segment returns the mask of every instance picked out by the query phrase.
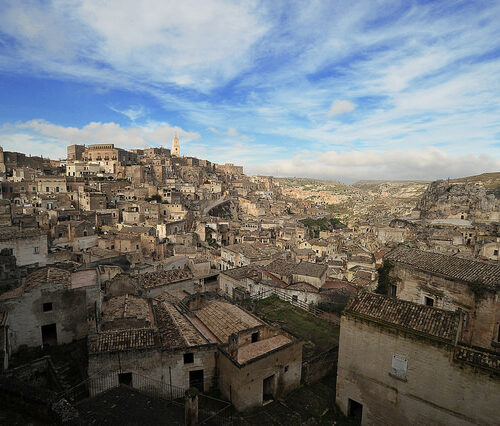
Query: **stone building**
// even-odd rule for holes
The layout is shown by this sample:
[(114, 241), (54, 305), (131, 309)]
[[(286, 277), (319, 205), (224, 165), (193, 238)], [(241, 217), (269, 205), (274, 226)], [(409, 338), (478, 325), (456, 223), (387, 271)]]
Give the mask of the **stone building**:
[(388, 292), (400, 299), (452, 311), (460, 309), (466, 314), (461, 327), (463, 341), (473, 345), (500, 352), (500, 297), (500, 265), (496, 263), (487, 263), (440, 254), (428, 252), (401, 246), (386, 255), (385, 259), (393, 265), (390, 274), (395, 280)]
[(89, 362), (90, 392), (94, 394), (118, 383), (127, 383), (139, 388), (143, 377), (184, 390), (194, 386), (204, 392), (218, 387), (226, 398), (231, 398), (237, 410), (242, 410), (262, 404), (268, 398), (279, 396), (299, 386), (301, 377), (302, 345), (292, 336), (278, 329), (271, 328), (260, 320), (237, 306), (218, 300), (209, 300), (201, 296), (196, 297), (182, 308), (163, 295), (153, 300), (131, 295), (123, 295), (104, 300), (97, 334), (89, 336)]
[(273, 246), (264, 244), (257, 242), (252, 243), (242, 243), (226, 246), (221, 248), (221, 257), (220, 270), (226, 270), (234, 267), (243, 266), (251, 264), (264, 264), (269, 263), (273, 260), (281, 257), (282, 253), (280, 250)]
[(98, 278), (95, 270), (85, 270), (74, 273), (54, 267), (45, 267), (33, 272), (24, 279), (21, 286), (0, 296), (0, 310), (8, 313), (9, 337), (10, 349), (14, 352), (22, 346), (34, 347), (67, 343), (86, 337), (88, 330), (89, 320), (95, 317), (96, 311), (99, 307), (100, 301)]
[(48, 258), (48, 253), (47, 234), (40, 229), (34, 228), (20, 229), (12, 227), (3, 228), (0, 234), (0, 250), (5, 249), (9, 249), (16, 258), (17, 265), (21, 266), (37, 264), (41, 266), (46, 265)]
[[(89, 371), (91, 394), (104, 390), (100, 387), (130, 380), (134, 387), (140, 387), (138, 383), (132, 383), (134, 376), (142, 376), (183, 389), (195, 386), (202, 391), (207, 391), (214, 386), (211, 379), (215, 376), (217, 346), (206, 339), (186, 317), (170, 302), (160, 299), (154, 301), (131, 295), (124, 295), (111, 298), (103, 302), (103, 311), (97, 334), (89, 336)], [(109, 378), (105, 382), (99, 379), (103, 377)]]
[(355, 418), (362, 424), (384, 424), (399, 425), (404, 424), (449, 425), (497, 424), (500, 417), (498, 398), (500, 394), (500, 358), (497, 354), (461, 343), (461, 313), (449, 311), (362, 291), (348, 304), (341, 318), (336, 396), (336, 402), (345, 414)]
[(67, 148), (67, 161), (81, 161), (85, 152), (86, 147), (84, 145), (72, 144), (74, 145), (69, 145)]

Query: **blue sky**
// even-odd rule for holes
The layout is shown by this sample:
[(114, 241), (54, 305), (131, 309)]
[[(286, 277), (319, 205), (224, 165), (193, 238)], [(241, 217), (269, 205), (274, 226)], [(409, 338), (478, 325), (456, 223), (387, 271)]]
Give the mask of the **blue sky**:
[(6, 149), (64, 159), (67, 144), (107, 142), (126, 148), (170, 145), (174, 132), (180, 136), (182, 154), (244, 165), (246, 173), (329, 178), (348, 182), (359, 179), (430, 179), (463, 176), (500, 169), (500, 2), (488, 1), (306, 1), (206, 1), (128, 0), (43, 1), (5, 0), (0, 3), (0, 144)]

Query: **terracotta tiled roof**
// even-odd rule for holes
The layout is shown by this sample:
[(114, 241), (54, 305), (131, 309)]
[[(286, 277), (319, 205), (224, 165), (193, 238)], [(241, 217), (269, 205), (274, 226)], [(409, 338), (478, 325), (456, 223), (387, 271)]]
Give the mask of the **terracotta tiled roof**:
[(287, 287), (286, 288), (286, 289), (293, 290), (304, 291), (318, 293), (319, 289), (310, 284), (306, 282), (299, 282), (291, 284)]
[(257, 268), (256, 267), (252, 265), (247, 265), (249, 266), (245, 266), (231, 269), (221, 272), (221, 273), (230, 277), (234, 279), (239, 280), (245, 278), (256, 278), (259, 276), (259, 272)]
[(277, 259), (272, 262), (264, 267), (262, 268), (271, 273), (272, 273), (280, 275), (291, 275), (294, 268), (296, 264), (295, 263), (280, 259)]
[(145, 288), (152, 288), (161, 286), (176, 282), (187, 280), (192, 278), (193, 274), (189, 270), (185, 269), (174, 269), (166, 271), (161, 271), (146, 273), (138, 276), (139, 283)]
[(252, 316), (239, 307), (226, 302), (215, 301), (196, 312), (196, 317), (208, 328), (210, 332), (214, 334), (221, 343), (226, 343), (230, 335), (248, 329), (264, 324)]
[(16, 239), (23, 239), (35, 237), (38, 237), (44, 234), (43, 230), (36, 228), (32, 228), (20, 229), (16, 227), (5, 227), (0, 234), (0, 240), (2, 241)]
[(431, 273), (439, 274), (448, 278), (465, 282), (471, 282), (478, 281), (484, 284), (487, 289), (500, 290), (500, 264), (481, 262), (452, 256), (429, 252), (403, 246), (399, 246), (391, 252), (386, 255), (385, 259), (403, 264)]
[(443, 310), (390, 297), (367, 292), (359, 292), (356, 297), (351, 300), (345, 309), (345, 313), (350, 313), (374, 320), (383, 322), (387, 324), (400, 327), (430, 336), (451, 341), (455, 339), (457, 331), (459, 319), (458, 313)]
[(157, 321), (158, 329), (160, 333), (162, 347), (167, 348), (171, 348), (202, 345), (208, 342), (200, 333), (171, 303), (164, 301), (159, 301), (154, 307)]
[(327, 265), (308, 262), (303, 261), (294, 266), (293, 273), (294, 274), (308, 276), (317, 277), (321, 277), (328, 269)]
[(350, 283), (346, 281), (342, 280), (327, 280), (323, 286), (322, 285), (321, 290), (331, 289), (346, 288), (352, 291), (356, 288)]
[(99, 333), (96, 340), (89, 339), (89, 352), (94, 353), (113, 351), (120, 351), (132, 349), (140, 349), (153, 347), (157, 345), (157, 333), (154, 329), (148, 328), (144, 328), (142, 329), (133, 329), (114, 331), (108, 331)]
[(69, 288), (71, 284), (71, 273), (65, 270), (53, 267), (44, 267), (28, 275), (25, 279), (23, 286), (23, 291), (29, 291), (39, 285), (49, 283), (59, 284)]
[(147, 299), (132, 295), (115, 296), (103, 302), (102, 311), (102, 323), (111, 322), (115, 320), (132, 319), (137, 319), (146, 321), (149, 325), (153, 323), (153, 317), (150, 306)]

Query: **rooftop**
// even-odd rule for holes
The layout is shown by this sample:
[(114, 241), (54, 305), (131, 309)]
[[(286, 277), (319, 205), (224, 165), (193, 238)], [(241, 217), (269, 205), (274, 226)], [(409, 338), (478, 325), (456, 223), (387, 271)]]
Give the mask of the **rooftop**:
[(319, 264), (303, 261), (298, 264), (296, 264), (293, 270), (293, 274), (308, 276), (315, 277), (319, 278), (325, 274), (328, 269), (328, 266), (323, 264)]
[(252, 265), (247, 265), (249, 266), (245, 266), (231, 269), (224, 271), (220, 273), (228, 276), (234, 279), (239, 280), (245, 278), (256, 278), (259, 276), (259, 272), (257, 268), (256, 267)]
[(0, 236), (0, 241), (3, 241), (15, 239), (24, 239), (43, 236), (44, 232), (40, 229), (36, 228), (30, 228), (20, 229), (16, 227), (6, 227), (1, 229)]
[(158, 300), (154, 307), (158, 328), (160, 335), (162, 348), (170, 348), (192, 346), (202, 345), (208, 342), (186, 317), (182, 314), (169, 302), (162, 300)]
[(480, 282), (490, 289), (495, 290), (500, 290), (500, 264), (482, 262), (441, 254), (428, 252), (403, 246), (399, 246), (391, 252), (386, 255), (385, 259), (403, 264), (428, 272), (441, 275), (448, 278), (465, 282)]
[(89, 335), (89, 341), (88, 345), (90, 353), (96, 353), (112, 351), (119, 351), (133, 349), (141, 349), (157, 346), (157, 332), (151, 328), (144, 328), (140, 329), (112, 330), (99, 333), (94, 340)]
[(145, 288), (152, 288), (190, 279), (194, 276), (188, 269), (173, 269), (166, 271), (157, 271), (139, 275), (138, 278), (139, 283)]
[(231, 334), (262, 325), (263, 323), (239, 307), (226, 302), (219, 301), (215, 301), (195, 312), (196, 316), (211, 333), (217, 338), (220, 343), (226, 343)]
[(143, 298), (127, 294), (127, 295), (113, 297), (103, 302), (102, 311), (102, 323), (109, 322), (120, 319), (138, 319), (143, 320), (152, 325), (154, 322), (150, 306), (147, 300)]
[(402, 328), (437, 338), (452, 341), (455, 339), (457, 332), (459, 317), (457, 313), (426, 306), (390, 297), (367, 292), (359, 292), (356, 297), (351, 300), (346, 307), (344, 312), (351, 314)]
[(269, 258), (281, 252), (280, 250), (273, 246), (264, 244), (257, 241), (258, 242), (247, 243), (243, 243), (235, 244), (224, 247), (224, 249), (237, 253), (239, 253), (250, 259), (256, 259)]
[(27, 276), (24, 281), (23, 286), (24, 291), (29, 291), (34, 288), (40, 285), (48, 283), (52, 283), (62, 285), (65, 287), (69, 287), (71, 284), (71, 273), (65, 270), (53, 267), (45, 267), (35, 271)]
[(272, 262), (264, 267), (265, 270), (271, 273), (277, 274), (280, 275), (291, 275), (293, 270), (296, 265), (295, 263), (280, 259), (277, 259)]
[(237, 361), (239, 364), (243, 364), (262, 355), (266, 354), (271, 351), (279, 348), (292, 342), (290, 338), (284, 335), (278, 335), (267, 339), (261, 340), (257, 342), (246, 345), (238, 348), (237, 357)]

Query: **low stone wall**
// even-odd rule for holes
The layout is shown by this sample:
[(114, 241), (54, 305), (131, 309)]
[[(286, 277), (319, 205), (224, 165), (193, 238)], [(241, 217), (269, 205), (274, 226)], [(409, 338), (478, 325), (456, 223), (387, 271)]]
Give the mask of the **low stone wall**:
[(302, 362), (302, 375), (301, 382), (304, 384), (310, 384), (318, 381), (330, 373), (336, 372), (338, 357), (338, 345), (330, 349), (311, 358)]

